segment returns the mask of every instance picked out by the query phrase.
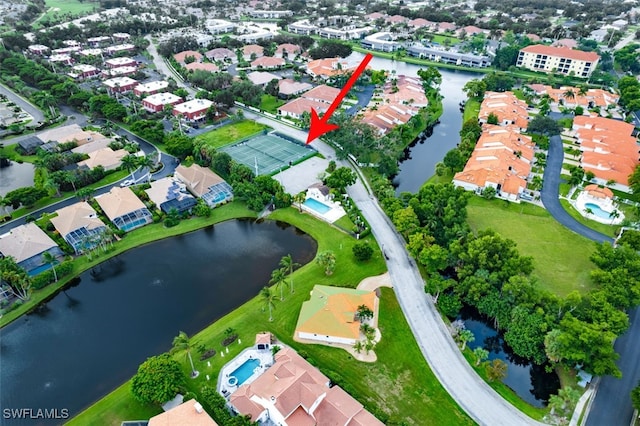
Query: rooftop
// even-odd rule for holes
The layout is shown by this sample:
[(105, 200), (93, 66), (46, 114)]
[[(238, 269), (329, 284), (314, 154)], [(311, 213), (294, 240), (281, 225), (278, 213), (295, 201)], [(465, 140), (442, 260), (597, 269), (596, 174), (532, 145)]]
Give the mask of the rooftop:
[(90, 230), (106, 226), (97, 216), (97, 212), (86, 201), (82, 201), (60, 209), (56, 211), (57, 217), (52, 218), (51, 221), (55, 228), (63, 237), (73, 231), (83, 228)]
[(27, 223), (27, 224), (16, 227), (11, 230), (7, 233), (0, 236), (0, 252), (5, 256), (10, 256), (14, 258), (17, 264), (21, 262), (57, 246), (57, 244), (42, 230), (34, 223)]
[(108, 218), (112, 221), (119, 217), (136, 211), (137, 210), (146, 208), (143, 202), (134, 194), (130, 188), (113, 187), (109, 192), (95, 197), (97, 202)]
[(552, 56), (568, 58), (581, 61), (592, 62), (597, 61), (600, 57), (596, 52), (586, 52), (565, 47), (554, 47), (538, 44), (536, 45), (530, 45), (520, 50), (529, 53), (539, 54)]

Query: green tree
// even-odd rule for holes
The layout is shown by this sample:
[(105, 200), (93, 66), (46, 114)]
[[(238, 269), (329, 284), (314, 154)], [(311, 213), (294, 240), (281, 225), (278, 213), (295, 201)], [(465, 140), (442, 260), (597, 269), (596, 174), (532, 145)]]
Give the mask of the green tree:
[(8, 284), (12, 294), (20, 300), (25, 301), (30, 298), (32, 281), (24, 269), (18, 265), (13, 257), (9, 256), (0, 257), (0, 280)]
[(422, 80), (424, 85), (427, 89), (431, 89), (436, 87), (440, 85), (442, 81), (442, 76), (436, 67), (432, 66), (428, 66), (426, 69), (422, 69), (418, 70), (418, 75)]
[(466, 347), (467, 343), (472, 342), (476, 339), (475, 338), (473, 334), (470, 330), (464, 329), (458, 333), (457, 337), (461, 345), (461, 350), (464, 351)]
[(192, 359), (191, 352), (194, 346), (190, 341), (189, 337), (184, 331), (180, 331), (178, 335), (173, 339), (171, 353), (175, 353), (185, 351), (186, 356), (190, 363), (192, 371), (191, 376), (192, 379), (198, 377), (199, 373), (195, 368), (194, 364)]
[(161, 404), (175, 397), (178, 392), (184, 391), (186, 385), (185, 378), (181, 370), (179, 363), (168, 354), (164, 354), (157, 356), (148, 358), (145, 362), (140, 365), (136, 374), (132, 379), (131, 384), (131, 390), (134, 397), (138, 402), (145, 404), (149, 403), (156, 404)]
[(341, 193), (345, 192), (347, 186), (354, 184), (356, 180), (356, 175), (354, 171), (347, 167), (340, 167), (335, 170), (330, 176), (326, 178), (326, 183), (328, 186), (337, 190)]
[(374, 315), (374, 312), (367, 306), (363, 304), (364, 305), (359, 305), (357, 309), (357, 314), (358, 318), (362, 321), (365, 321), (369, 319), (372, 319)]
[(294, 194), (293, 201), (298, 204), (299, 210), (301, 213), (302, 211), (302, 205), (306, 199), (306, 191), (302, 191), (295, 195)]
[(55, 267), (56, 262), (57, 264), (57, 258), (51, 252), (47, 251), (46, 251), (42, 254), (42, 258), (45, 262), (47, 264), (51, 265), (52, 270), (54, 275), (54, 279), (56, 283), (58, 280), (57, 273)]
[(516, 354), (525, 358), (533, 360), (535, 364), (542, 365), (547, 359), (544, 346), (544, 341), (548, 327), (544, 310), (540, 308), (533, 310), (528, 308), (524, 305), (519, 305), (514, 307), (511, 314), (511, 320), (504, 335), (505, 341), (513, 350)]
[(294, 269), (302, 265), (298, 263), (293, 261), (291, 254), (287, 254), (287, 255), (282, 257), (280, 261), (280, 267), (286, 271), (288, 275), (290, 282), (289, 281), (290, 289), (291, 294), (295, 292), (294, 290), (293, 273)]
[(556, 135), (561, 133), (562, 129), (560, 125), (555, 121), (552, 118), (541, 115), (538, 115), (530, 121), (528, 126), (527, 131), (531, 133), (535, 133), (545, 135)]
[(633, 173), (629, 176), (628, 180), (629, 186), (634, 194), (640, 194), (640, 165), (637, 165), (635, 168)]
[(463, 90), (467, 95), (470, 98), (482, 99), (487, 88), (486, 83), (482, 80), (474, 79), (469, 81), (464, 85)]
[(260, 294), (262, 298), (263, 302), (268, 309), (269, 311), (269, 322), (273, 321), (272, 309), (276, 308), (275, 307), (275, 296), (269, 287), (265, 286), (261, 291)]
[(420, 222), (412, 206), (407, 207), (402, 209), (397, 210), (393, 213), (392, 220), (398, 232), (408, 241), (411, 235), (418, 231), (420, 224)]
[(270, 285), (274, 285), (280, 289), (280, 300), (283, 301), (284, 297), (283, 289), (286, 282), (286, 271), (281, 268), (272, 271), (271, 277), (269, 283)]
[(182, 159), (186, 158), (188, 155), (192, 155), (193, 151), (193, 141), (190, 137), (183, 135), (179, 132), (173, 132), (166, 135), (165, 140), (165, 144), (167, 152), (173, 155)]
[(454, 173), (461, 172), (464, 168), (468, 158), (465, 157), (458, 148), (453, 148), (447, 152), (443, 160), (443, 164), (447, 167)]
[(373, 250), (368, 244), (363, 242), (359, 242), (352, 247), (352, 251), (356, 260), (362, 262), (370, 260), (373, 254)]
[(640, 381), (637, 386), (632, 390), (631, 394), (631, 398), (633, 407), (637, 410), (640, 410)]
[(318, 254), (316, 262), (323, 267), (326, 275), (330, 275), (334, 272), (335, 268), (336, 261), (336, 257), (333, 251), (328, 250)]
[(487, 118), (487, 124), (498, 125), (499, 119), (497, 115), (492, 112), (492, 113), (489, 114)]
[(499, 359), (494, 359), (487, 368), (487, 374), (489, 382), (500, 381), (506, 377), (507, 371), (507, 364), (503, 361)]
[(476, 347), (473, 351), (473, 353), (476, 359), (476, 361), (475, 365), (477, 366), (485, 360), (487, 359), (489, 355), (489, 351), (481, 347)]

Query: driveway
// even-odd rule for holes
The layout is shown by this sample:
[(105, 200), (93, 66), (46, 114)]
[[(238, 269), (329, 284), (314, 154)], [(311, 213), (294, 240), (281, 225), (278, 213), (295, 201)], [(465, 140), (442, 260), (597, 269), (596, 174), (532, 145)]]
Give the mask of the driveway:
[(43, 112), (25, 99), (6, 86), (0, 83), (0, 93), (5, 95), (13, 102), (33, 117), (35, 123), (43, 123), (45, 119)]
[[(424, 283), (414, 262), (406, 251), (404, 242), (378, 204), (376, 199), (368, 194), (362, 182), (358, 180), (355, 184), (348, 188), (348, 192), (369, 223), (376, 240), (385, 247), (385, 251), (389, 257), (387, 266), (396, 296), (424, 357), (440, 382), (451, 396), (473, 420), (482, 425), (502, 426), (525, 425), (542, 425), (515, 408), (492, 389), (479, 377), (464, 358), (449, 333), (434, 305), (424, 291)], [(269, 125), (279, 131), (305, 141), (308, 133), (287, 126), (275, 120), (244, 110), (246, 117)], [(311, 144), (329, 160), (336, 158), (333, 149), (317, 139)], [(347, 161), (337, 161), (338, 165), (352, 167)]]
[(562, 207), (559, 197), (559, 186), (561, 182), (561, 172), (564, 153), (563, 150), (561, 137), (557, 135), (550, 138), (550, 146), (547, 159), (547, 164), (544, 173), (544, 179), (543, 188), (541, 194), (542, 203), (549, 213), (560, 223), (567, 228), (598, 243), (605, 242), (613, 243), (613, 239), (586, 226), (577, 221)]

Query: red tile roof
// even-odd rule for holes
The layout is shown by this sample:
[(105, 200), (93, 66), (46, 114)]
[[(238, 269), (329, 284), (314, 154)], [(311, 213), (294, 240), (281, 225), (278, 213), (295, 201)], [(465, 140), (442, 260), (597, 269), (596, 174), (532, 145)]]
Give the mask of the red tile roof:
[(594, 52), (586, 52), (565, 47), (554, 47), (539, 44), (535, 45), (530, 45), (520, 50), (522, 51), (537, 54), (567, 58), (587, 62), (593, 62), (599, 60), (600, 56)]

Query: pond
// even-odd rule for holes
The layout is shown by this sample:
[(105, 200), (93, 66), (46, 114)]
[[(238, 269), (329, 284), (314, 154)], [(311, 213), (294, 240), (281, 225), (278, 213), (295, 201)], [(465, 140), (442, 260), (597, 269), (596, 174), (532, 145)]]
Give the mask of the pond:
[(0, 167), (0, 196), (4, 196), (9, 192), (22, 187), (32, 186), (34, 182), (34, 168), (33, 164), (27, 163), (23, 163), (21, 164), (14, 161), (11, 161), (9, 166), (5, 167)]
[[(164, 240), (134, 249), (82, 274), (74, 287), (60, 293), (33, 313), (22, 317), (1, 330), (0, 353), (2, 361), (0, 384), (0, 407), (5, 408), (67, 408), (72, 417), (131, 377), (146, 358), (169, 350), (174, 337), (181, 331), (192, 335), (255, 296), (268, 281), (272, 270), (276, 268), (282, 256), (291, 254), (295, 262), (305, 264), (315, 257), (317, 245), (311, 237), (286, 224), (271, 221), (233, 220), (188, 234)], [(4, 420), (3, 424), (56, 424), (56, 422), (12, 421)]]
[(491, 322), (481, 315), (472, 307), (464, 306), (458, 318), (464, 321), (466, 328), (474, 334), (475, 340), (467, 345), (472, 349), (482, 347), (490, 352), (488, 360), (501, 359), (507, 364), (507, 375), (503, 382), (513, 390), (523, 400), (535, 407), (545, 407), (551, 394), (556, 394), (560, 387), (559, 377), (553, 372), (547, 373), (544, 366), (536, 365), (517, 355), (506, 345), (502, 336), (493, 327)]
[[(435, 167), (438, 162), (442, 161), (446, 153), (457, 145), (460, 139), (459, 132), (462, 127), (462, 116), (459, 103), (466, 100), (466, 95), (462, 90), (467, 82), (475, 78), (482, 78), (483, 74), (471, 72), (439, 68), (442, 78), (440, 92), (443, 96), (443, 112), (440, 118), (440, 123), (418, 137), (411, 147), (405, 151), (405, 157), (400, 163), (400, 170), (393, 182), (398, 194), (405, 191), (416, 192), (435, 172)], [(417, 76), (418, 70), (425, 67), (375, 56), (370, 63), (371, 69), (395, 71), (397, 75)], [(356, 63), (364, 57), (363, 53), (354, 52), (347, 58), (350, 63)]]

